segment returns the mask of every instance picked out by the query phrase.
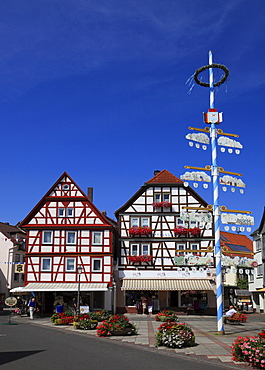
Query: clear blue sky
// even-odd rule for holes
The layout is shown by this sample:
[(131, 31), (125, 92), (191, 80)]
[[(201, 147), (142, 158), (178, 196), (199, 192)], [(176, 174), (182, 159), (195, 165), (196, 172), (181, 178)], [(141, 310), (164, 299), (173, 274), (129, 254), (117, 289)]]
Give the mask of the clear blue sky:
[[(156, 169), (167, 169), (178, 177), (185, 172), (183, 165), (203, 166), (211, 163), (210, 149), (206, 151), (190, 148), (185, 137), (189, 125), (203, 128), (202, 113), (209, 108), (209, 89), (196, 85), (190, 93), (186, 82), (196, 69), (208, 63), (208, 51), (213, 50), (214, 62), (226, 65), (230, 71), (228, 83), (220, 87), (215, 100), (215, 107), (224, 113), (224, 120), (220, 127), (225, 132), (239, 133), (244, 149), (240, 155), (224, 153), (218, 156), (218, 165), (229, 171), (243, 173), (243, 181), (248, 185), (244, 195), (220, 192), (220, 204), (232, 209), (252, 210), (256, 221), (255, 228), (259, 226), (264, 206), (264, 154), (265, 78), (264, 67), (265, 45), (265, 2), (261, 0), (214, 1), (210, 0), (125, 0), (96, 0), (1, 0), (0, 5), (0, 97), (1, 141), (0, 221), (14, 224), (23, 219), (65, 170), (85, 192), (87, 187), (94, 186), (94, 203), (101, 210), (106, 209), (110, 217), (151, 177)], [(200, 186), (197, 191), (208, 202), (212, 203), (212, 193)]]

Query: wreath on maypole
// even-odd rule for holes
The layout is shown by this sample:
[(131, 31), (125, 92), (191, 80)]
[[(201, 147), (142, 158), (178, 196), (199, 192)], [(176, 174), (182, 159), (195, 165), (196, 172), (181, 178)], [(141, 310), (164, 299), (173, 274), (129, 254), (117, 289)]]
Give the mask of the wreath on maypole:
[(195, 82), (201, 86), (206, 87), (210, 87), (210, 84), (205, 82), (202, 82), (198, 77), (200, 73), (208, 69), (213, 68), (218, 68), (224, 71), (224, 76), (217, 82), (212, 85), (215, 87), (217, 87), (223, 84), (227, 79), (229, 75), (229, 71), (227, 67), (221, 64), (212, 63), (212, 64), (204, 66), (200, 68), (195, 71), (194, 78)]

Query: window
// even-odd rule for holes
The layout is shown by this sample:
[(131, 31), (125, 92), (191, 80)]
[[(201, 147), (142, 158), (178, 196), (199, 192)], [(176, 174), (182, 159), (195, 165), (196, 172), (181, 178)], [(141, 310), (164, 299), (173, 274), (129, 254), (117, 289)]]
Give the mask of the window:
[(184, 226), (184, 221), (179, 218), (177, 220), (177, 226)]
[(25, 273), (21, 274), (21, 282), (24, 282), (24, 274)]
[(256, 240), (256, 251), (261, 251), (262, 247), (261, 239), (257, 239), (259, 240)]
[(150, 217), (135, 217), (131, 218), (131, 227), (149, 227), (150, 225)]
[(14, 281), (17, 282), (19, 281), (19, 273), (14, 273)]
[(182, 243), (177, 243), (176, 254), (180, 256), (183, 256), (185, 254), (184, 251), (186, 248), (186, 244)]
[(150, 219), (148, 218), (143, 218), (145, 217), (141, 218), (141, 226), (144, 227), (149, 227)]
[(102, 232), (92, 232), (92, 244), (95, 245), (101, 245), (102, 243)]
[(131, 247), (131, 256), (135, 256), (139, 255), (139, 245), (137, 244), (132, 244)]
[(139, 227), (140, 225), (139, 218), (132, 218), (131, 221), (131, 227)]
[(58, 211), (58, 217), (64, 217), (65, 215), (65, 209), (63, 208), (59, 208)]
[(72, 208), (67, 208), (67, 217), (73, 217), (74, 215), (74, 209)]
[(15, 254), (15, 261), (13, 262), (19, 263), (20, 261), (20, 254)]
[(154, 202), (161, 202), (161, 194), (159, 193), (155, 193), (154, 196)]
[(75, 266), (75, 262), (76, 262), (75, 258), (66, 258), (66, 271), (74, 271), (76, 270)]
[(51, 258), (45, 257), (43, 258), (42, 259), (42, 263), (41, 270), (44, 271), (51, 271)]
[(142, 244), (142, 255), (150, 255), (150, 248), (149, 244)]
[(159, 202), (163, 201), (166, 202), (170, 202), (170, 194), (168, 193), (155, 193), (154, 196), (154, 202)]
[(43, 231), (43, 243), (46, 244), (51, 244), (52, 242), (52, 231)]
[(190, 247), (191, 251), (193, 254), (194, 255), (198, 254), (196, 253), (198, 252), (193, 252), (199, 249), (199, 245), (197, 244), (191, 244)]
[(170, 194), (163, 194), (163, 201), (168, 202), (170, 202)]
[(66, 244), (75, 244), (76, 242), (76, 232), (72, 231), (67, 231), (66, 234)]
[(102, 268), (102, 260), (100, 259), (93, 258), (92, 261), (92, 272), (101, 272)]
[(63, 190), (69, 190), (69, 185), (67, 184), (63, 184), (62, 187)]
[(257, 268), (257, 276), (262, 276), (263, 274), (263, 265), (258, 265)]

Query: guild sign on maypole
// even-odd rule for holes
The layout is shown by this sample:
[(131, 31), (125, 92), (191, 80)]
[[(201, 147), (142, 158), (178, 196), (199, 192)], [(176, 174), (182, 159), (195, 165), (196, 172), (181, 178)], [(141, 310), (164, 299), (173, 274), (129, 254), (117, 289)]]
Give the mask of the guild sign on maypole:
[[(211, 143), (212, 164), (203, 167), (185, 166), (188, 169), (197, 170), (192, 172), (187, 172), (179, 177), (188, 185), (187, 181), (194, 181), (193, 185), (196, 189), (199, 181), (204, 182), (203, 187), (207, 190), (208, 184), (212, 179), (213, 191), (213, 206), (210, 205), (207, 207), (213, 211), (214, 219), (215, 246), (214, 251), (216, 270), (216, 288), (217, 310), (217, 321), (218, 331), (224, 333), (223, 320), (223, 298), (222, 275), (222, 253), (220, 235), (220, 227), (221, 221), (228, 224), (245, 225), (249, 226), (254, 224), (254, 218), (248, 215), (252, 213), (248, 211), (229, 210), (224, 206), (219, 206), (219, 184), (222, 185), (222, 190), (227, 192), (227, 186), (231, 186), (231, 191), (234, 192), (238, 187), (240, 194), (244, 193), (245, 184), (237, 177), (242, 175), (238, 173), (227, 171), (217, 165), (217, 147), (220, 146), (220, 151), (225, 152), (228, 146), (228, 153), (240, 154), (240, 150), (243, 147), (241, 143), (234, 139), (239, 136), (235, 134), (225, 133), (220, 129), (216, 127), (222, 122), (222, 114), (215, 109), (215, 99), (214, 88), (218, 87), (226, 81), (229, 75), (229, 71), (226, 66), (219, 64), (213, 63), (212, 51), (209, 51), (209, 64), (196, 70), (193, 76), (195, 82), (199, 85), (210, 89), (210, 107), (207, 113), (203, 113), (203, 119), (205, 123), (211, 125), (203, 129), (191, 127), (189, 129), (198, 133), (189, 134), (185, 137), (189, 140), (189, 145), (198, 148), (202, 147), (203, 150), (207, 150), (207, 146)], [(209, 71), (209, 82), (203, 82), (200, 78), (201, 73), (207, 70)], [(222, 77), (216, 82), (213, 75), (217, 70), (222, 71)], [(236, 213), (235, 217), (231, 217), (230, 213)], [(221, 212), (225, 212), (223, 217), (221, 219)], [(205, 172), (210, 172), (211, 176)], [(218, 176), (221, 172), (222, 177)]]

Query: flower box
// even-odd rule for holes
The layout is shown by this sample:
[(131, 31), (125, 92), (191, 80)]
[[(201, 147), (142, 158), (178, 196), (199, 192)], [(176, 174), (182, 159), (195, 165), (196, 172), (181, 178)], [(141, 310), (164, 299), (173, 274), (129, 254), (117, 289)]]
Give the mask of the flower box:
[(178, 227), (174, 229), (174, 232), (176, 236), (181, 236), (200, 237), (201, 233), (201, 229), (196, 227), (194, 228), (190, 228), (190, 229), (182, 227)]
[(143, 262), (151, 262), (152, 260), (152, 256), (144, 255), (140, 255), (142, 256), (130, 256), (128, 257), (129, 261), (134, 263)]
[(133, 227), (129, 229), (129, 232), (130, 236), (147, 236), (151, 234), (152, 233), (152, 229), (149, 227)]
[(155, 208), (168, 208), (172, 206), (172, 203), (167, 201), (162, 201), (164, 202), (155, 202), (151, 205)]

